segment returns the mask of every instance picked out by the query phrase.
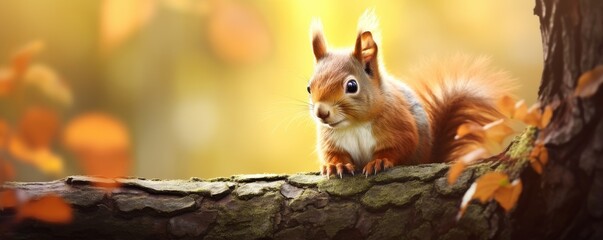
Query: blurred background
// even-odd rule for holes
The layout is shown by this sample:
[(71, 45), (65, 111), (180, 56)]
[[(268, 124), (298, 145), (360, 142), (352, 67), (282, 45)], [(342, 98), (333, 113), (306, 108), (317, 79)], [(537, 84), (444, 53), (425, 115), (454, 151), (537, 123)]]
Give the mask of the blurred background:
[[(34, 39), (45, 43), (44, 50), (33, 60), (51, 66), (70, 89), (73, 101), (62, 114), (61, 124), (83, 112), (98, 111), (108, 114), (121, 121), (130, 135), (132, 158), (130, 175), (152, 178), (208, 178), (250, 173), (291, 173), (318, 170), (318, 161), (314, 151), (315, 127), (307, 111), (307, 82), (312, 73), (314, 60), (309, 41), (309, 27), (313, 17), (321, 18), (329, 47), (348, 47), (355, 43), (357, 18), (368, 8), (374, 8), (380, 20), (382, 39), (380, 51), (391, 75), (400, 76), (422, 57), (460, 52), (491, 55), (495, 65), (510, 72), (522, 85), (515, 94), (530, 104), (535, 101), (542, 68), (542, 52), (538, 19), (533, 14), (534, 1), (520, 0), (431, 0), (361, 1), (195, 0), (99, 0), (95, 1), (63, 0), (42, 1), (34, 0), (2, 0), (0, 4), (0, 61), (7, 63), (15, 50)], [(64, 158), (66, 168), (56, 177), (83, 173), (69, 155), (57, 150)], [(16, 180), (38, 180), (46, 178), (27, 168), (18, 168)]]

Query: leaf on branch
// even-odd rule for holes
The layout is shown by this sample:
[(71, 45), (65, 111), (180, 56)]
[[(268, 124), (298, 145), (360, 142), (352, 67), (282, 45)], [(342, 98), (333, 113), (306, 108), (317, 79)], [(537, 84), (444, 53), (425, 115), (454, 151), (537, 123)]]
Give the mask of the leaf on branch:
[(57, 132), (59, 125), (59, 119), (56, 112), (46, 107), (34, 106), (36, 107), (29, 107), (22, 116), (19, 123), (18, 134), (19, 138), (29, 147), (34, 149), (47, 148), (51, 145), (51, 143)]
[(546, 148), (542, 143), (539, 143), (535, 145), (530, 153), (529, 159), (532, 167), (537, 173), (542, 174), (543, 170), (543, 168), (548, 162), (548, 152)]
[(514, 208), (517, 202), (522, 191), (522, 184), (520, 179), (516, 179), (508, 186), (502, 186), (498, 189), (496, 191), (494, 195), (494, 199), (504, 208), (507, 213)]
[(41, 197), (37, 199), (31, 200), (25, 203), (17, 208), (16, 218), (19, 220), (29, 218), (51, 223), (59, 223), (63, 224), (71, 222), (73, 217), (72, 212), (73, 211), (70, 205), (64, 199), (59, 196), (53, 194), (49, 194)]
[(9, 124), (5, 121), (1, 119), (0, 120), (0, 149), (6, 149), (8, 145), (11, 132), (11, 130)]
[(473, 197), (474, 199), (478, 199), (482, 203), (486, 202), (493, 198), (494, 194), (501, 186), (505, 186), (509, 184), (508, 176), (506, 174), (499, 172), (489, 172), (479, 178), (474, 182), (477, 184), (476, 191)]
[(481, 126), (476, 123), (471, 122), (467, 122), (460, 125), (457, 129), (457, 133), (455, 137), (455, 140), (462, 138), (467, 135), (473, 134), (482, 137), (486, 136)]
[(63, 172), (63, 160), (59, 156), (55, 154), (48, 148), (32, 148), (28, 146), (20, 139), (16, 137), (10, 139), (8, 150), (17, 159), (34, 166), (46, 174), (59, 175)]
[(466, 154), (453, 164), (448, 172), (448, 176), (447, 180), (449, 185), (450, 185), (454, 184), (460, 175), (468, 165), (472, 163), (481, 158), (485, 157), (488, 151), (484, 148), (478, 148)]
[(485, 133), (486, 138), (495, 142), (501, 145), (505, 138), (509, 136), (514, 133), (514, 131), (511, 127), (510, 128), (505, 120), (506, 119), (500, 119), (496, 121), (495, 121), (484, 126), (483, 125), (483, 129)]
[(7, 161), (1, 158), (0, 159), (0, 186), (5, 182), (14, 179), (16, 172), (13, 166)]
[(600, 86), (603, 82), (603, 65), (598, 65), (598, 66), (584, 73), (579, 77), (577, 85), (573, 94), (578, 97), (585, 98), (593, 96), (598, 90)]
[(527, 105), (525, 104), (525, 100), (519, 100), (515, 105), (515, 111), (514, 118), (519, 120), (523, 120), (525, 117), (527, 113)]
[(4, 190), (0, 190), (0, 210), (8, 208), (14, 208), (18, 205), (18, 201), (16, 191), (13, 189), (6, 189)]
[(507, 117), (512, 119), (515, 111), (515, 100), (511, 97), (507, 95), (505, 95), (497, 101), (497, 107), (499, 111)]
[(540, 127), (541, 129), (546, 127), (549, 124), (553, 114), (553, 110), (551, 106), (549, 105), (547, 105), (544, 110), (542, 114), (540, 125)]

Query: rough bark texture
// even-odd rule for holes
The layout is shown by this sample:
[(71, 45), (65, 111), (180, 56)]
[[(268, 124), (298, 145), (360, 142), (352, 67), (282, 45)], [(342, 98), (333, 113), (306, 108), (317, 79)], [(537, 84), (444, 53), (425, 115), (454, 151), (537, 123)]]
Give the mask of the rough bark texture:
[[(445, 174), (449, 166), (445, 164), (426, 165), (394, 168), (390, 171), (371, 177), (358, 176), (327, 180), (321, 176), (310, 174), (282, 175), (244, 175), (210, 181), (187, 180), (116, 179), (123, 185), (111, 191), (94, 186), (111, 180), (79, 176), (45, 183), (8, 183), (5, 187), (18, 189), (21, 194), (33, 196), (55, 193), (64, 197), (74, 208), (74, 221), (67, 225), (55, 225), (29, 220), (10, 226), (9, 231), (0, 232), (0, 239), (468, 239), (509, 238), (509, 232), (503, 230), (511, 224), (495, 204), (486, 205), (472, 204), (459, 222), (455, 220), (461, 198), (468, 185), (478, 175), (493, 167), (489, 165), (479, 165), (463, 173), (456, 185), (450, 186), (446, 183)], [(6, 225), (13, 217), (14, 211), (6, 209), (0, 212), (0, 218)]]
[(541, 179), (530, 171), (521, 176), (527, 185), (518, 208), (513, 217), (515, 220), (513, 236), (518, 239), (603, 239), (603, 92), (601, 87), (594, 96), (587, 98), (577, 98), (573, 96), (580, 75), (603, 63), (603, 0), (537, 0), (534, 12), (540, 18), (545, 62), (539, 94), (540, 101), (544, 104), (551, 104), (556, 107), (551, 124), (541, 133), (545, 136), (545, 142), (550, 154), (550, 160)]

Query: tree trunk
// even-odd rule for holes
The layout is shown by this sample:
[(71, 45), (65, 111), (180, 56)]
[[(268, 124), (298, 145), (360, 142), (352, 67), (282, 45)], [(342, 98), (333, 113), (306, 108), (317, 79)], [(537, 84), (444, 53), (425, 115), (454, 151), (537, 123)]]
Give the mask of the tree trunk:
[[(105, 188), (94, 187), (112, 180), (90, 177), (76, 176), (52, 182), (36, 183), (8, 183), (5, 187), (19, 190), (19, 195), (33, 197), (50, 193), (59, 194), (71, 204), (74, 210), (74, 220), (68, 225), (54, 225), (31, 220), (22, 221), (0, 231), (0, 239), (202, 239), (470, 239), (509, 238), (509, 223), (501, 211), (493, 204), (487, 205), (471, 204), (461, 221), (455, 220), (461, 198), (468, 185), (479, 174), (492, 169), (492, 165), (484, 164), (473, 167), (463, 173), (456, 184), (452, 186), (447, 185), (445, 174), (448, 168), (447, 164), (431, 164), (417, 166), (401, 167), (370, 177), (359, 176), (328, 180), (324, 177), (312, 174), (280, 175), (244, 175), (210, 181), (193, 180), (172, 180), (116, 179), (122, 186), (107, 192)], [(4, 210), (0, 216), (9, 225), (15, 211)]]
[(574, 90), (581, 75), (603, 63), (603, 0), (536, 0), (535, 13), (540, 19), (545, 61), (539, 97), (542, 104), (550, 104), (556, 108), (552, 121), (542, 133), (545, 137), (546, 146), (549, 152), (550, 160), (544, 171), (542, 178), (531, 172), (526, 172), (522, 177), (527, 185), (518, 208), (513, 216), (515, 220), (513, 235), (515, 239), (603, 239), (603, 120), (603, 91), (600, 87), (593, 97), (585, 98), (574, 97)]

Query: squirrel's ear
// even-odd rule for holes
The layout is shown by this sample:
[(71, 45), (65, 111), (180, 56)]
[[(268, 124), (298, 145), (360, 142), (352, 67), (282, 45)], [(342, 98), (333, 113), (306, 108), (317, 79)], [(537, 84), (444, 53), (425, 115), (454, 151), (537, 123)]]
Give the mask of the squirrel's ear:
[(322, 24), (318, 19), (317, 21), (316, 19), (312, 21), (311, 30), (311, 38), (314, 55), (317, 61), (321, 59), (326, 55), (327, 51), (327, 46), (323, 33), (322, 28)]
[(356, 42), (354, 52), (354, 57), (359, 61), (364, 64), (371, 62), (376, 59), (377, 55), (377, 45), (373, 38), (372, 32), (368, 31), (363, 32), (359, 33)]

